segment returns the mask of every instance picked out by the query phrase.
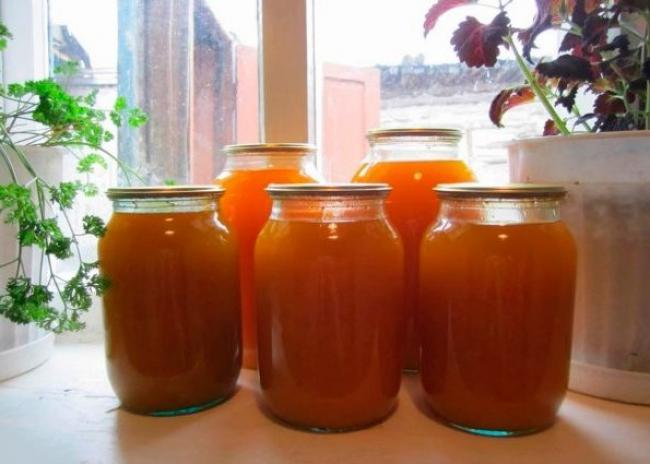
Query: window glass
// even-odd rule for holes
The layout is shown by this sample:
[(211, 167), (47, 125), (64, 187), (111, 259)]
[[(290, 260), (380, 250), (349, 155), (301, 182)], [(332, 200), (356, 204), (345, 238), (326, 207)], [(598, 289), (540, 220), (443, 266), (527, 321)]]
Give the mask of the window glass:
[(80, 62), (81, 71), (66, 82), (73, 92), (81, 94), (95, 89), (99, 90), (98, 104), (104, 107), (111, 106), (118, 94), (124, 96), (131, 105), (139, 106), (149, 114), (150, 123), (138, 131), (120, 130), (119, 157), (138, 169), (150, 184), (168, 180), (198, 183), (209, 182), (221, 169), (224, 161), (221, 149), (225, 144), (256, 142), (258, 138), (257, 13), (257, 0), (84, 0), (50, 0), (50, 53), (52, 69), (61, 62), (72, 60)]
[[(315, 0), (316, 58), (319, 75), (318, 116), (325, 174), (332, 180), (349, 180), (367, 148), (363, 135), (366, 130), (375, 126), (446, 127), (463, 128), (467, 134), (462, 143), (462, 150), (481, 179), (487, 181), (502, 181), (507, 179), (505, 142), (521, 136), (539, 135), (547, 118), (540, 104), (529, 104), (513, 109), (504, 118), (505, 128), (499, 129), (493, 126), (488, 117), (488, 109), (493, 98), (500, 90), (524, 82), (510, 53), (501, 53), (499, 63), (493, 68), (470, 69), (459, 63), (450, 40), (459, 23), (469, 14), (484, 22), (489, 22), (495, 14), (495, 9), (473, 6), (453, 10), (442, 16), (434, 29), (425, 40), (423, 32), (424, 15), (436, 0), (412, 0), (406, 1), (384, 0)], [(526, 27), (531, 23), (535, 0), (524, 0), (513, 3), (510, 16), (515, 26)], [(538, 40), (537, 54), (551, 53), (556, 40), (554, 34), (543, 34)]]

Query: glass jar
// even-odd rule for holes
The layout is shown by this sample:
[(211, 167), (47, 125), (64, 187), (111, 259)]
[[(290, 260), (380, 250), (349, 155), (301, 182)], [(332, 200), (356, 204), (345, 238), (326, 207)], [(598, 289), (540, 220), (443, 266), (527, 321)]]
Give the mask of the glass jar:
[(113, 200), (114, 212), (98, 245), (100, 271), (111, 283), (103, 298), (107, 362), (109, 379), (124, 408), (135, 413), (166, 416), (195, 412), (220, 403), (233, 394), (241, 365), (239, 276), (236, 249), (230, 233), (217, 217), (217, 200), (224, 190), (214, 187), (180, 187), (108, 189), (108, 197)]
[(436, 194), (433, 189), (438, 183), (461, 182), (474, 180), (473, 174), (466, 164), (458, 158), (458, 144), (461, 138), (461, 132), (451, 129), (380, 129), (368, 132), (368, 139), (372, 149), (354, 178), (354, 182), (386, 182), (393, 188), (388, 198), (386, 207), (390, 221), (396, 228), (402, 238), (405, 254), (405, 298), (403, 309), (407, 315), (404, 368), (408, 371), (416, 371), (418, 367), (420, 348), (416, 319), (418, 287), (419, 247), (424, 232), (435, 220), (439, 206)]
[(552, 425), (567, 388), (569, 368), (576, 271), (576, 247), (570, 232), (560, 219), (559, 204), (565, 193), (563, 187), (527, 184), (490, 187), (473, 184), (439, 185), (436, 190), (442, 202), (437, 224), (429, 229), (422, 241), (421, 252), (419, 312), (422, 334), (421, 380), (428, 401), (436, 414), (451, 425), (480, 435), (501, 436), (530, 433)]
[(403, 316), (401, 309), (403, 293), (402, 278), (403, 254), (400, 238), (384, 217), (384, 200), (390, 188), (384, 184), (344, 184), (340, 185), (272, 185), (267, 189), (273, 199), (273, 212), (256, 243), (256, 278), (259, 348), (259, 372), (264, 402), (275, 416), (294, 426), (315, 431), (337, 431), (361, 428), (381, 420), (395, 408), (400, 383)]
[(316, 150), (315, 146), (304, 144), (256, 144), (252, 145), (234, 145), (225, 147), (227, 158), (224, 170), (214, 182), (226, 190), (220, 204), (221, 216), (236, 235), (239, 252), (243, 329), (243, 366), (247, 368), (257, 368), (257, 352), (254, 283), (254, 249), (256, 237), (271, 214), (271, 201), (264, 189), (271, 183), (295, 183), (314, 182), (319, 178), (312, 161), (312, 157)]

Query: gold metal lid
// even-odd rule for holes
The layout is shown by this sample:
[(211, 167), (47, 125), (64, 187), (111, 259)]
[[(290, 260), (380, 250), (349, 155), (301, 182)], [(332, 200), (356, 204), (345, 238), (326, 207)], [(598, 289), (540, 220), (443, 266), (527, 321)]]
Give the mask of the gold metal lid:
[(108, 199), (135, 199), (158, 198), (170, 198), (189, 197), (193, 198), (202, 197), (217, 197), (222, 195), (226, 191), (222, 188), (210, 185), (174, 185), (170, 186), (149, 186), (131, 187), (109, 188), (107, 192)]
[(307, 183), (301, 184), (271, 184), (265, 189), (271, 197), (302, 196), (385, 196), (390, 192), (391, 188), (387, 183), (331, 183), (327, 184)]
[(315, 145), (303, 143), (263, 143), (261, 144), (244, 144), (228, 145), (224, 147), (224, 152), (228, 155), (239, 155), (252, 154), (256, 155), (275, 154), (297, 154), (295, 155), (310, 154), (316, 152), (317, 148)]
[(443, 138), (455, 141), (459, 141), (462, 137), (462, 131), (450, 128), (428, 128), (423, 127), (419, 128), (380, 128), (369, 130), (367, 134), (368, 141), (376, 141), (384, 138), (401, 137), (436, 137)]
[(517, 198), (521, 199), (532, 198), (563, 198), (567, 192), (563, 186), (555, 184), (541, 184), (525, 183), (496, 185), (476, 183), (451, 183), (449, 184), (440, 184), (433, 189), (441, 198), (495, 198), (500, 199)]

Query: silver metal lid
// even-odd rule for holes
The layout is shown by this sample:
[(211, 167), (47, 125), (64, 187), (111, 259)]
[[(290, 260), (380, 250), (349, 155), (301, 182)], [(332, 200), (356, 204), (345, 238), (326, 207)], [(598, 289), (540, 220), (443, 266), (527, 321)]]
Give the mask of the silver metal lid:
[(310, 154), (316, 152), (317, 148), (315, 145), (303, 143), (263, 143), (261, 144), (246, 144), (228, 145), (224, 147), (224, 152), (228, 155), (241, 155), (252, 154), (256, 155), (275, 154), (297, 154), (295, 155)]
[(531, 198), (563, 198), (567, 192), (563, 186), (555, 184), (536, 184), (528, 183), (496, 185), (476, 183), (456, 183), (454, 184), (440, 184), (433, 189), (442, 198), (494, 198), (499, 199), (518, 198), (522, 199)]
[(173, 185), (171, 186), (149, 186), (131, 187), (109, 188), (106, 193), (109, 199), (135, 199), (158, 198), (170, 198), (189, 197), (193, 198), (202, 197), (217, 197), (222, 195), (225, 190), (219, 187), (208, 185)]
[(403, 137), (436, 137), (448, 139), (454, 141), (459, 141), (462, 137), (462, 133), (459, 129), (445, 128), (428, 128), (423, 127), (419, 128), (380, 128), (369, 130), (367, 134), (368, 141), (376, 141), (384, 138)]
[(301, 196), (377, 196), (381, 197), (385, 196), (390, 192), (391, 188), (388, 184), (382, 183), (331, 183), (327, 184), (307, 183), (301, 184), (270, 184), (266, 189), (270, 196), (274, 198), (278, 197)]

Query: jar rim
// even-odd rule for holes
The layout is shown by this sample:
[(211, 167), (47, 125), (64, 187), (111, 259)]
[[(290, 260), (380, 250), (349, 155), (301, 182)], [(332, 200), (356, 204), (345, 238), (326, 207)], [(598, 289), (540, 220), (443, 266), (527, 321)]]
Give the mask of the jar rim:
[(290, 184), (272, 183), (265, 189), (272, 198), (284, 197), (305, 196), (315, 197), (316, 196), (378, 196), (382, 197), (388, 195), (392, 188), (386, 183), (328, 183), (324, 184), (312, 183), (298, 183)]
[(566, 196), (567, 190), (563, 185), (555, 184), (519, 183), (503, 184), (487, 184), (472, 182), (456, 183), (440, 184), (433, 189), (441, 198), (481, 198), (504, 199), (534, 199), (538, 198), (555, 199), (560, 199)]
[(420, 127), (404, 127), (402, 128), (380, 128), (372, 129), (367, 132), (367, 139), (370, 141), (377, 141), (388, 138), (399, 137), (437, 137), (451, 140), (458, 141), (462, 138), (463, 133), (460, 129), (446, 128)]
[(305, 143), (260, 143), (258, 144), (240, 144), (226, 145), (223, 150), (227, 156), (242, 155), (259, 155), (274, 154), (299, 155), (315, 153), (317, 149), (316, 145)]
[(119, 187), (109, 188), (106, 193), (107, 197), (113, 200), (128, 199), (165, 198), (177, 198), (181, 197), (192, 198), (211, 198), (221, 196), (225, 191), (223, 188), (209, 185), (173, 185), (169, 186), (149, 186), (127, 187)]

